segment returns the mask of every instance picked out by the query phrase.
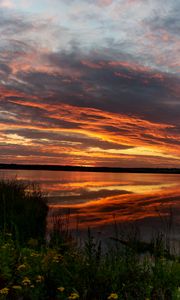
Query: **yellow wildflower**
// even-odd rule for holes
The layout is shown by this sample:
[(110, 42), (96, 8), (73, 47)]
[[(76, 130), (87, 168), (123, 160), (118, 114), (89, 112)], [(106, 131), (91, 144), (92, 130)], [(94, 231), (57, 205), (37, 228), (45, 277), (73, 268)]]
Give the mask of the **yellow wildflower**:
[(24, 278), (22, 282), (23, 285), (26, 286), (31, 284), (31, 282), (29, 278), (28, 277), (24, 277)]
[(37, 247), (38, 245), (38, 241), (35, 239), (31, 238), (27, 243), (30, 247)]
[(21, 290), (23, 288), (19, 285), (13, 285), (12, 288), (16, 290)]
[(39, 283), (43, 282), (44, 281), (44, 277), (40, 275), (39, 274), (36, 278), (36, 282)]
[(62, 292), (66, 289), (63, 287), (58, 287), (57, 290), (61, 292)]
[(33, 257), (39, 257), (41, 255), (35, 252), (32, 252), (30, 256)]
[(34, 288), (34, 285), (30, 285), (31, 288)]
[(111, 293), (107, 299), (110, 300), (114, 300), (118, 299), (118, 295), (115, 293)]
[(6, 236), (11, 237), (12, 237), (12, 233), (6, 233)]
[(17, 269), (18, 271), (22, 271), (22, 270), (26, 269), (26, 265), (24, 264), (22, 264), (18, 266)]
[(56, 255), (53, 259), (53, 262), (58, 263), (59, 261), (58, 255), (57, 257)]
[(74, 300), (79, 298), (79, 294), (75, 292), (71, 293), (71, 295), (67, 298), (70, 300)]
[(6, 249), (7, 248), (7, 244), (4, 245), (0, 247), (3, 249)]
[(63, 256), (59, 254), (58, 255), (54, 255), (53, 260), (53, 262), (58, 263), (63, 259)]
[(5, 288), (7, 287), (4, 288), (0, 290), (0, 295), (2, 295), (6, 296), (8, 294), (9, 290), (9, 288)]

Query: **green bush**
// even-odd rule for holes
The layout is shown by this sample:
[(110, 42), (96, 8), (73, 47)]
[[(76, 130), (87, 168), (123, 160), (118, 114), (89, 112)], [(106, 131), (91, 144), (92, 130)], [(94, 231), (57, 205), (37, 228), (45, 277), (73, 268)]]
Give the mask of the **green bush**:
[(180, 262), (177, 260), (172, 261), (162, 258), (155, 259), (146, 257), (143, 258), (138, 255), (119, 249), (108, 249), (105, 253), (101, 253), (100, 245), (95, 243), (93, 238), (89, 237), (83, 248), (79, 248), (73, 244), (66, 250), (46, 245), (41, 245), (37, 248), (26, 246), (19, 247), (9, 234), (0, 236), (0, 300), (71, 300), (75, 299), (88, 300), (111, 300), (115, 299), (124, 300), (176, 300), (180, 299)]

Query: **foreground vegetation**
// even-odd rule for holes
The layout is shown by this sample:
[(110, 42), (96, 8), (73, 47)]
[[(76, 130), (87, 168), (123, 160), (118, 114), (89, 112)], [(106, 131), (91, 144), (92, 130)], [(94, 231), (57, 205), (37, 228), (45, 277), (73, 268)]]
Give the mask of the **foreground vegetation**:
[(16, 239), (22, 244), (27, 242), (30, 238), (34, 238), (42, 241), (44, 239), (46, 228), (46, 219), (48, 208), (45, 199), (42, 194), (38, 186), (34, 184), (29, 183), (25, 183), (21, 181), (13, 180), (10, 181), (0, 180), (0, 232), (11, 232)]
[[(126, 300), (145, 300), (150, 299), (165, 300), (171, 299), (173, 300), (180, 299), (180, 257), (169, 254), (163, 243), (163, 239), (158, 237), (151, 245), (153, 249), (151, 253), (142, 255), (140, 249), (139, 245), (145, 245), (134, 239), (129, 240), (126, 244), (119, 243), (117, 238), (113, 245), (105, 249), (101, 247), (101, 242), (95, 242), (89, 231), (83, 246), (79, 247), (68, 231), (59, 226), (52, 234), (50, 240), (45, 243), (44, 238), (44, 221), (41, 222), (42, 228), (40, 231), (40, 224), (36, 218), (36, 214), (31, 211), (28, 206), (34, 194), (36, 201), (36, 209), (38, 209), (38, 203), (46, 210), (41, 193), (34, 190), (30, 191), (29, 186), (24, 186), (17, 182), (4, 182), (0, 190), (0, 195), (7, 195), (0, 198), (5, 203), (9, 202), (10, 195), (14, 194), (14, 199), (18, 199), (19, 203), (28, 199), (29, 202), (23, 207), (22, 215), (26, 209), (26, 220), (18, 212), (18, 216), (26, 223), (28, 219), (39, 228), (36, 235), (34, 229), (31, 233), (28, 228), (28, 240), (26, 236), (26, 226), (19, 229), (20, 223), (14, 224), (14, 220), (20, 220), (15, 218), (16, 213), (12, 206), (10, 212), (6, 209), (6, 223), (2, 222), (0, 234), (0, 299), (21, 300), (66, 300), (71, 299), (94, 300), (111, 300), (115, 299)], [(12, 185), (14, 192), (6, 194), (2, 192), (7, 189), (7, 184), (9, 192)], [(16, 184), (23, 194), (18, 192), (18, 198), (16, 196)], [(13, 219), (13, 223), (7, 220), (9, 212)], [(16, 232), (22, 232), (22, 236)], [(29, 217), (27, 211), (31, 212)]]

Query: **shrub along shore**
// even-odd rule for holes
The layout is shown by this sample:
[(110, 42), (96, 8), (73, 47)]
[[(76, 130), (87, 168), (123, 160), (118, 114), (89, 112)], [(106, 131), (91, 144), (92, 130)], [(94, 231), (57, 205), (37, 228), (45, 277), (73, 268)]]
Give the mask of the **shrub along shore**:
[(171, 254), (166, 248), (162, 238), (158, 237), (149, 245), (134, 238), (124, 241), (116, 237), (113, 244), (104, 251), (100, 242), (96, 242), (89, 230), (83, 246), (79, 246), (68, 231), (63, 231), (62, 226), (52, 232), (49, 242), (45, 241), (46, 225), (46, 219), (48, 207), (40, 190), (37, 186), (16, 181), (0, 181), (0, 299), (21, 300), (66, 300), (71, 299), (94, 300), (111, 300), (115, 299), (124, 300), (172, 300), (180, 299), (180, 257)]

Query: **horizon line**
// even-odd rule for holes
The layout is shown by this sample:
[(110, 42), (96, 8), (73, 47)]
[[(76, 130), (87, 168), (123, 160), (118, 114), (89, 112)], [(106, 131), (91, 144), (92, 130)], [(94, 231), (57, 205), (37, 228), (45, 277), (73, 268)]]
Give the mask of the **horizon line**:
[(84, 166), (58, 165), (50, 164), (46, 165), (38, 164), (25, 164), (5, 163), (0, 163), (0, 169), (9, 169), (14, 170), (12, 169), (21, 170), (34, 170), (55, 171), (69, 171), (90, 172), (101, 172), (122, 173), (157, 173), (162, 174), (180, 174), (180, 168), (170, 167), (118, 167), (113, 167), (101, 166), (97, 167), (91, 166)]

